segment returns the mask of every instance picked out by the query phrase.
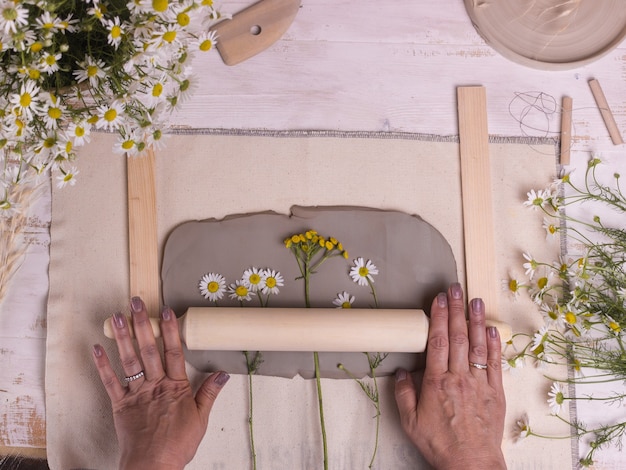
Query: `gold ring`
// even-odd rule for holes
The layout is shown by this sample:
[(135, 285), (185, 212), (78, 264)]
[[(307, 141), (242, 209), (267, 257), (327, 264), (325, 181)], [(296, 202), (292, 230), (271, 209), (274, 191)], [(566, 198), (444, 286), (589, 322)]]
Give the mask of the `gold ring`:
[(487, 364), (483, 364), (475, 363), (470, 361), (469, 364), (471, 366), (476, 368), (480, 370), (484, 370), (488, 368)]

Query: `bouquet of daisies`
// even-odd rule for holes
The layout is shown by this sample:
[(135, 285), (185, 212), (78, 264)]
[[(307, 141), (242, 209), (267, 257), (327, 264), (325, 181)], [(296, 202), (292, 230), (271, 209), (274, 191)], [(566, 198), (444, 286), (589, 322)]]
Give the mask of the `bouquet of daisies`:
[(115, 132), (119, 136), (114, 151), (133, 156), (160, 145), (165, 124), (165, 115), (178, 106), (195, 88), (189, 59), (195, 54), (211, 51), (216, 43), (215, 34), (208, 28), (223, 17), (210, 0), (49, 0), (0, 0), (0, 208), (6, 213), (15, 209), (13, 197), (17, 185), (50, 171), (55, 172), (60, 186), (74, 184), (77, 172), (73, 164), (76, 157), (75, 149), (89, 142), (92, 130)]

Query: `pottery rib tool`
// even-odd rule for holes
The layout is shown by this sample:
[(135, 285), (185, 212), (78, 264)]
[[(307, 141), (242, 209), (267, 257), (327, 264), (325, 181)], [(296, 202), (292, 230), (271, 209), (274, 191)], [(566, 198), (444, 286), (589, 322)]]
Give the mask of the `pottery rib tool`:
[[(191, 307), (179, 320), (180, 335), (189, 350), (241, 351), (245, 350), (276, 351), (362, 352), (367, 351), (396, 352), (422, 352), (426, 349), (429, 320), (423, 311), (418, 309), (344, 309), (339, 314), (336, 308), (315, 308), (205, 307)], [(507, 341), (511, 336), (511, 326), (498, 322), (487, 322), (498, 328), (502, 340)], [(113, 325), (110, 317), (104, 324), (104, 334), (113, 339)], [(158, 319), (150, 318), (155, 336), (160, 336)]]
[(217, 33), (217, 49), (225, 64), (232, 66), (256, 55), (269, 47), (282, 37), (293, 21), (300, 7), (300, 0), (262, 0), (234, 15), (232, 19), (221, 21), (210, 29)]
[(624, 143), (620, 132), (603, 91), (597, 79), (592, 79), (588, 82), (595, 100), (614, 145), (619, 145)]
[(560, 147), (560, 165), (570, 165), (571, 148), (572, 142), (571, 137), (572, 121), (573, 99), (565, 95), (562, 99), (561, 126)]
[(486, 89), (480, 86), (471, 86), (457, 88), (459, 134), (461, 169), (462, 204), (463, 212), (466, 281), (468, 298), (483, 298), (488, 314), (496, 315), (497, 309), (497, 295), (499, 288), (496, 272), (493, 227), (493, 217), (491, 183), (491, 168), (489, 156), (489, 144), (487, 118)]

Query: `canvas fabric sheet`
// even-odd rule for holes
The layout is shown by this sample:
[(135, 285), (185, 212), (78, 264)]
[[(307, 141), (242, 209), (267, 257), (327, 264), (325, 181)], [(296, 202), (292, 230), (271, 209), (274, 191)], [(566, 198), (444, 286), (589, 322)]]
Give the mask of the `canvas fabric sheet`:
[[(349, 205), (401, 211), (420, 216), (448, 238), (457, 262), (459, 280), (464, 281), (460, 167), (457, 137), (383, 133), (293, 132), (245, 132), (199, 131), (169, 136), (166, 148), (157, 152), (157, 192), (158, 236), (161, 246), (172, 229), (181, 222), (270, 210), (286, 214), (293, 205), (312, 206)], [(49, 464), (52, 469), (116, 469), (118, 448), (113, 427), (110, 404), (91, 359), (91, 345), (101, 342), (115, 363), (115, 343), (103, 337), (102, 324), (114, 311), (128, 311), (129, 287), (126, 160), (110, 151), (116, 136), (96, 133), (78, 160), (79, 180), (76, 186), (53, 191), (46, 375), (47, 441)], [(542, 187), (555, 176), (555, 143), (491, 138), (490, 147), (498, 277), (504, 279), (513, 270), (521, 268), (523, 250), (545, 260), (560, 248), (546, 245), (540, 219), (521, 205), (529, 188)], [(255, 439), (259, 469), (310, 469), (323, 467), (315, 384), (312, 380), (254, 376)], [(535, 369), (525, 368), (514, 375), (506, 372), (507, 416), (503, 449), (510, 469), (569, 468), (571, 464), (570, 440), (527, 440), (516, 445), (513, 438), (515, 422), (525, 411), (536, 417), (532, 427), (554, 435), (569, 435), (569, 428), (550, 417), (546, 401), (549, 384)], [(374, 407), (352, 380), (323, 379), (330, 469), (367, 469), (374, 443)], [(248, 392), (246, 375), (232, 375), (212, 411), (209, 429), (189, 469), (242, 469), (251, 467), (248, 433)], [(428, 468), (401, 431), (393, 396), (393, 378), (380, 379), (382, 412), (380, 443), (374, 469)], [(512, 301), (503, 291), (493, 315), (512, 324), (514, 331), (530, 332), (542, 324), (542, 318), (529, 300)], [(188, 366), (191, 380), (197, 387), (205, 375)]]

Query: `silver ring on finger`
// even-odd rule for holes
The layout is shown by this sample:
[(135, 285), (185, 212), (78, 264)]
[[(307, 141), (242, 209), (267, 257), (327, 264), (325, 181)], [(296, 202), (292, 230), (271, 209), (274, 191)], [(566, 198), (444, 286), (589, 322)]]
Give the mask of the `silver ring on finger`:
[(128, 384), (145, 376), (143, 369), (141, 371), (133, 375), (124, 377), (124, 380), (126, 384)]
[(487, 366), (489, 365), (485, 364), (476, 363), (469, 361), (469, 365), (477, 369), (481, 370), (485, 370), (489, 367)]

